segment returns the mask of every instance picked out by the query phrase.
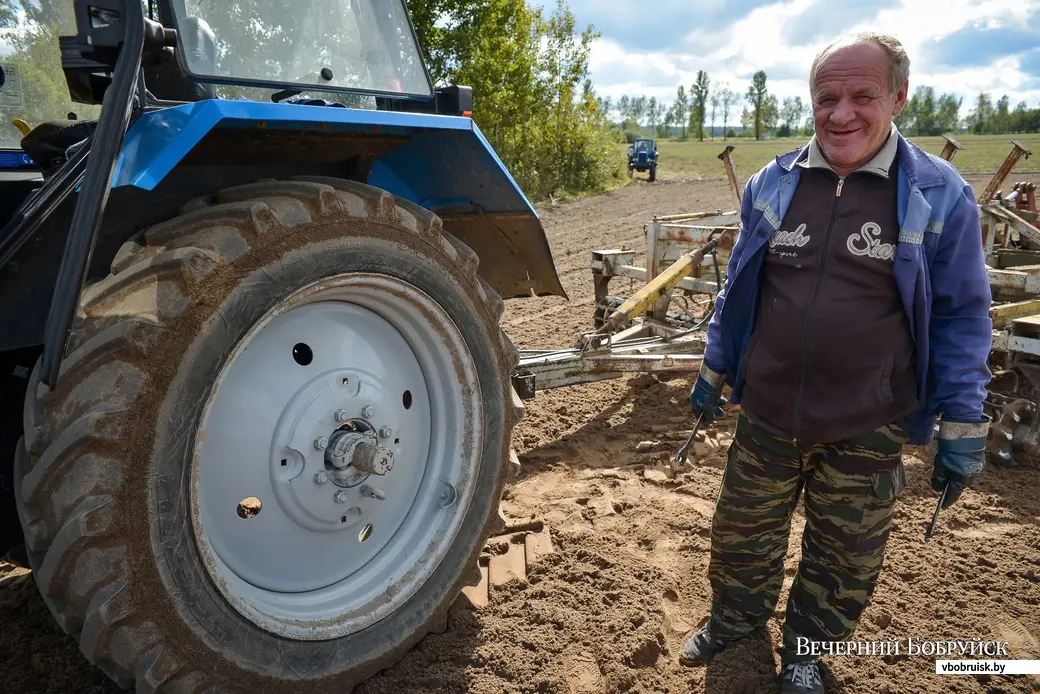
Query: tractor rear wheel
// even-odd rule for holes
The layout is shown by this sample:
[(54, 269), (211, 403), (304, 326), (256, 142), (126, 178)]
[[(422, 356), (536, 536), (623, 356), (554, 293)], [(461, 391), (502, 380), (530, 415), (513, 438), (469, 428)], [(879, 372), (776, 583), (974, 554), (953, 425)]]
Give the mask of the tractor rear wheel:
[(24, 439), (14, 463), (20, 516), (38, 588), (62, 628), (78, 639), (82, 652), (120, 685), (141, 692), (342, 692), (395, 662), (427, 633), (444, 629), (449, 608), (464, 586), (478, 581), (477, 560), (487, 537), (502, 525), (497, 506), (510, 469), (511, 430), (524, 411), (509, 382), (517, 353), (498, 326), (504, 303), (477, 275), (476, 253), (444, 231), (436, 215), (370, 186), (338, 179), (311, 178), (246, 184), (189, 204), (180, 216), (148, 230), (117, 253), (110, 276), (85, 290), (55, 392), (38, 385), (38, 366), (25, 403)]

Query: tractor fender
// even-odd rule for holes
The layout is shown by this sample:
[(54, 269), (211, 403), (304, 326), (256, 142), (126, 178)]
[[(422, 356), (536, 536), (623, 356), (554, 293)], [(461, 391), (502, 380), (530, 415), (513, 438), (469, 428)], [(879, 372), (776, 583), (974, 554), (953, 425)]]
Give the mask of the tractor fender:
[(551, 295), (566, 296), (555, 267), (548, 241), (537, 212), (472, 119), (466, 117), (322, 106), (215, 99), (143, 113), (128, 130), (113, 179), (113, 192), (129, 187), (152, 191), (179, 167), (229, 166), (239, 163), (254, 167), (282, 163), (301, 170), (311, 161), (329, 166), (339, 164), (352, 178), (384, 190), (436, 213), (443, 221), (444, 228), (475, 250), (480, 260), (480, 275), (504, 298)]

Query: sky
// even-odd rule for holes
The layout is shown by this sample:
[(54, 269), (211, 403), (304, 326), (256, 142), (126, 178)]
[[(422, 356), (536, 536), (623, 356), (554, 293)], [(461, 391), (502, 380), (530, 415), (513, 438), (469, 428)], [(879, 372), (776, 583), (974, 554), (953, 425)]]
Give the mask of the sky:
[[(566, 0), (580, 28), (591, 23), (602, 36), (594, 43), (590, 63), (591, 78), (599, 96), (647, 95), (671, 104), (680, 83), (689, 90), (699, 70), (705, 70), (713, 83), (723, 83), (740, 96), (729, 122), (737, 122), (752, 75), (760, 69), (767, 73), (767, 88), (779, 98), (798, 96), (808, 103), (808, 71), (815, 54), (830, 40), (844, 32), (869, 29), (895, 35), (903, 43), (911, 60), (910, 93), (919, 85), (933, 86), (937, 94), (951, 92), (963, 98), (961, 115), (966, 117), (980, 91), (990, 92), (994, 102), (1007, 93), (1012, 107), (1025, 100), (1031, 109), (1040, 106), (1040, 0), (860, 0), (854, 3), (828, 0)], [(556, 0), (528, 0), (529, 5), (551, 12)]]

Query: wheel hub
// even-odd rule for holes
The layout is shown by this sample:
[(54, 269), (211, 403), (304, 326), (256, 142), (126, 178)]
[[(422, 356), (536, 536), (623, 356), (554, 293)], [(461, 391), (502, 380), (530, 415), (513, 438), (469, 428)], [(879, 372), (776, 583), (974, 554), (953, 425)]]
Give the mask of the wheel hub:
[[(369, 426), (364, 422), (349, 422), (342, 427), (333, 432), (329, 439), (329, 445), (325, 452), (325, 461), (327, 470), (340, 476), (344, 468), (353, 467), (352, 475), (359, 476), (373, 474), (383, 476), (393, 468), (394, 452), (379, 445), (379, 440), (375, 433), (365, 431), (361, 426)], [(352, 486), (356, 484), (342, 483), (333, 477), (333, 481), (342, 486)]]
[(310, 285), (275, 308), (242, 339), (212, 387), (198, 431), (190, 490), (195, 536), (213, 582), (235, 608), (264, 630), (294, 639), (322, 639), (353, 632), (386, 616), (418, 589), (440, 561), (460, 527), (473, 492), (480, 452), (481, 395), (474, 365), (457, 327), (439, 305), (407, 283), (373, 275), (351, 275)]
[[(275, 428), (275, 443), (271, 458), (271, 474), (275, 483), (274, 490), (282, 511), (296, 524), (318, 532), (343, 532), (368, 519), (373, 510), (372, 497), (361, 493), (360, 486), (372, 475), (386, 478), (383, 485), (392, 492), (399, 489), (398, 480), (385, 477), (391, 472), (396, 455), (391, 447), (400, 447), (404, 436), (392, 400), (397, 400), (396, 410), (402, 409), (399, 397), (391, 396), (388, 385), (373, 374), (350, 369), (336, 369), (303, 385), (290, 400)], [(373, 421), (383, 430), (395, 434), (392, 440), (380, 439)], [(373, 422), (361, 417), (367, 413)]]

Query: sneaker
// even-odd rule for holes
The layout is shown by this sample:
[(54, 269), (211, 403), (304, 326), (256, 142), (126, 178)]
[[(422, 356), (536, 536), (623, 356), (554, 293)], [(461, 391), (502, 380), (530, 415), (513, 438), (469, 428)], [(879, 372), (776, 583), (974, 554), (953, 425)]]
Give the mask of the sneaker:
[(780, 694), (825, 694), (824, 688), (819, 666), (819, 659), (805, 662), (792, 663), (783, 666)]
[(685, 642), (680, 651), (679, 660), (682, 665), (691, 666), (709, 662), (726, 647), (725, 643), (710, 632), (708, 622)]

